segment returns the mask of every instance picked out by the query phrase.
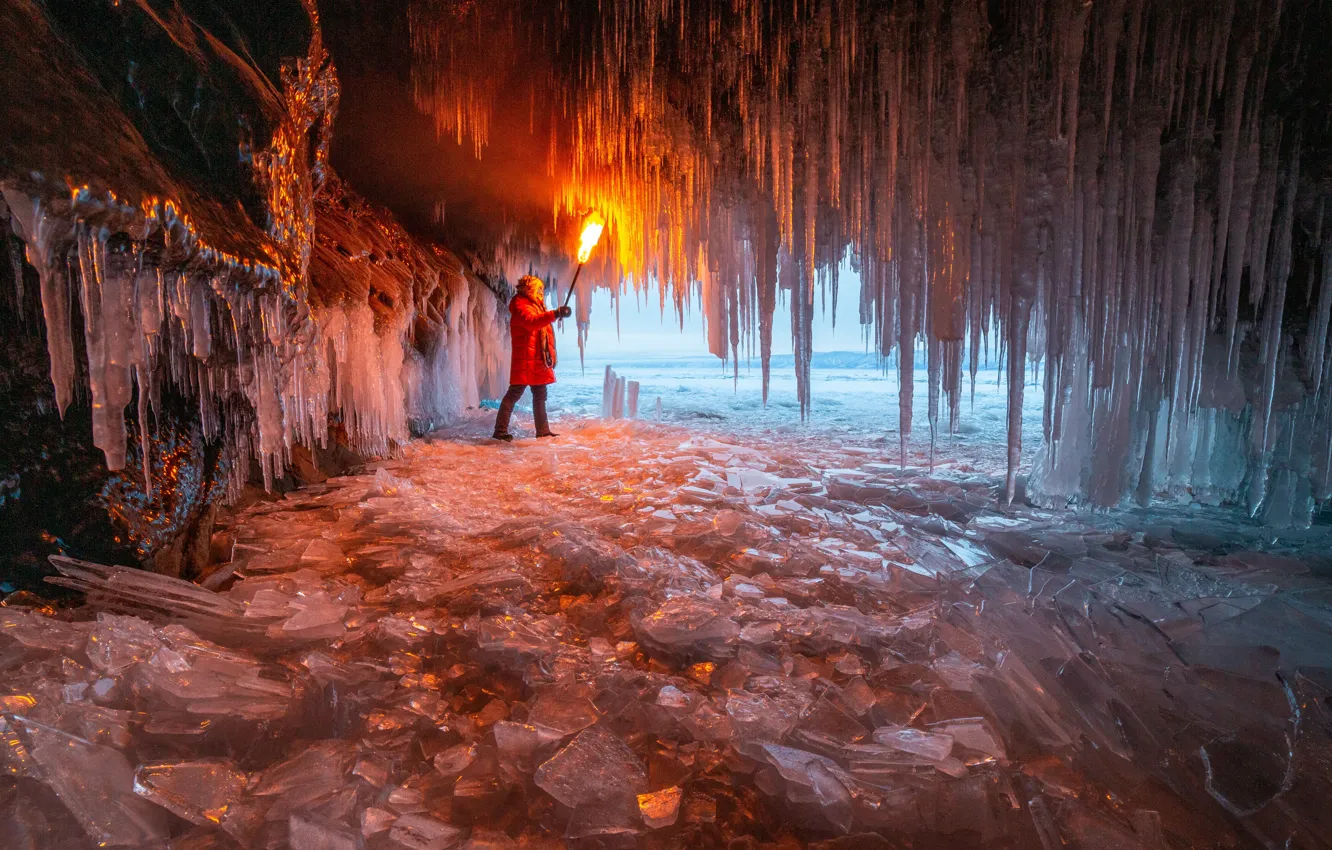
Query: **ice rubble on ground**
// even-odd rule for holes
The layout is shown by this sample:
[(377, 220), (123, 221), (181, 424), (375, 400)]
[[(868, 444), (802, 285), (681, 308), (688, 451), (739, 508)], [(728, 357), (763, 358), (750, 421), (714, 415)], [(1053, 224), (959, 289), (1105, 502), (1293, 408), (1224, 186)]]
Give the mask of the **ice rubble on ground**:
[(998, 481), (946, 464), (934, 477), (888, 469), (852, 440), (714, 436), (651, 423), (568, 423), (559, 444), (493, 446), (472, 437), (414, 445), (402, 459), (245, 509), (224, 528), (234, 554), (210, 589), (141, 572), (57, 559), (61, 583), (86, 593), (87, 607), (57, 614), (14, 596), (0, 610), (1, 837), (14, 847), (138, 846), (344, 848), (624, 846), (941, 846), (1030, 847), (1318, 846), (1332, 830), (1325, 802), (1332, 752), (1327, 648), (1332, 642), (1328, 589), (1305, 566), (1324, 538), (1281, 552), (1230, 514), (1179, 513), (1173, 530), (1126, 515), (1071, 518), (997, 504)]

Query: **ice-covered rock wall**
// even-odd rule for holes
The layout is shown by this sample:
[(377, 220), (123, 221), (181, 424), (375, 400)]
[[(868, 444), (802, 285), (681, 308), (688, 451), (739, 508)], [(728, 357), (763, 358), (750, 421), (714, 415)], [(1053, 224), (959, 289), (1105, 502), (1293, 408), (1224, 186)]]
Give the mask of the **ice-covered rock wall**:
[[(476, 402), (500, 380), (504, 326), (497, 321), (496, 294), (449, 253), (414, 241), (385, 211), (372, 209), (341, 184), (326, 163), (339, 84), (322, 42), (314, 2), (265, 4), (228, 20), (207, 3), (97, 2), (77, 5), (16, 0), (0, 9), (0, 163), (1, 217), (26, 245), (26, 259), (37, 271), (55, 401), (62, 415), (84, 380), (91, 395), (93, 437), (111, 471), (124, 468), (128, 455), (126, 413), (149, 425), (165, 384), (196, 400), (204, 438), (225, 443), (232, 457), (232, 490), (244, 483), (254, 457), (267, 485), (285, 472), (295, 445), (318, 446), (327, 439), (330, 417), (340, 421), (353, 448), (379, 454), (409, 437), (409, 419), (437, 422)], [(147, 483), (149, 427), (138, 428)]]
[(681, 307), (701, 294), (713, 353), (734, 352), (755, 335), (766, 364), (776, 303), (789, 303), (801, 405), (809, 406), (809, 361), (818, 281), (836, 293), (836, 271), (848, 251), (863, 280), (861, 318), (900, 373), (899, 433), (910, 440), (914, 349), (928, 352), (930, 437), (956, 427), (979, 363), (995, 351), (1008, 364), (1010, 403), (1008, 492), (1017, 486), (1024, 372), (1044, 364), (1045, 436), (1029, 492), (1052, 505), (1077, 500), (1104, 506), (1159, 496), (1240, 501), (1277, 524), (1306, 523), (1315, 502), (1332, 496), (1328, 230), (1323, 225), (1329, 157), (1327, 63), (1315, 40), (1330, 24), (1325, 3), (1033, 0), (897, 3), (827, 0), (789, 4), (644, 0), (613, 4), (524, 0), (467, 5), (411, 0), (415, 99), (444, 135), (485, 147), (497, 136), (494, 117), (507, 103), (530, 104), (523, 120), (557, 179), (557, 231), (592, 206), (606, 214), (617, 264), (601, 280), (611, 287), (657, 279)]
[[(379, 363), (366, 362), (364, 375), (348, 374), (343, 377), (358, 384), (340, 384), (335, 398), (355, 398), (357, 392), (402, 394), (382, 407), (421, 429), (450, 420), (484, 398), (498, 397), (507, 385), (508, 357), (507, 312), (500, 308), (510, 294), (501, 284), (493, 287), (475, 275), (451, 252), (413, 240), (385, 211), (375, 209), (349, 191), (335, 178), (316, 200), (316, 237), (311, 266), (311, 303), (315, 318), (347, 351), (381, 349)], [(391, 338), (409, 343), (399, 352), (386, 341)], [(385, 341), (376, 346), (375, 334)]]

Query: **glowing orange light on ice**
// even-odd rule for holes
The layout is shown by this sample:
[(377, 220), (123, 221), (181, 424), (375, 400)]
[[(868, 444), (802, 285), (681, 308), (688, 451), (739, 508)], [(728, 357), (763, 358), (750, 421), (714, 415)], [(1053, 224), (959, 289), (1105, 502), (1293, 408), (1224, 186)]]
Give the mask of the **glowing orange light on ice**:
[(580, 264), (587, 262), (593, 249), (598, 243), (605, 227), (604, 218), (598, 213), (594, 211), (589, 216), (580, 236), (577, 258)]

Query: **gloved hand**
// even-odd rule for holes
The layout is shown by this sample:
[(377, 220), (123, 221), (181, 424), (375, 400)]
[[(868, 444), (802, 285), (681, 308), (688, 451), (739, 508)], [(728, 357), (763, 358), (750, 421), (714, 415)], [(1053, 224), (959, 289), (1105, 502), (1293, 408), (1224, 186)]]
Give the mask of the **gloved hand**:
[(566, 318), (572, 315), (572, 310), (569, 306), (565, 305), (559, 308), (556, 312), (557, 314), (557, 318)]

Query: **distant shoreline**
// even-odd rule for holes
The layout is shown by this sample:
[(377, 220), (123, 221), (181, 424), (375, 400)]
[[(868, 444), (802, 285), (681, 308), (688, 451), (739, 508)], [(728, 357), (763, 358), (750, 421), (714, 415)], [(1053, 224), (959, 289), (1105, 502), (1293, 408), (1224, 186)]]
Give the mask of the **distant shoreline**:
[[(694, 355), (631, 353), (618, 355), (589, 351), (584, 361), (587, 365), (610, 366), (619, 370), (633, 367), (663, 369), (716, 369), (729, 372), (731, 364), (711, 355)], [(881, 372), (887, 369), (896, 369), (895, 362), (887, 360), (875, 352), (830, 351), (813, 353), (811, 369), (860, 369)], [(772, 355), (770, 363), (772, 369), (793, 369), (795, 357), (790, 354)], [(740, 358), (740, 369), (761, 369), (761, 358)], [(925, 370), (929, 367), (922, 351), (916, 358), (915, 369)], [(561, 359), (572, 368), (579, 362), (575, 352)], [(980, 369), (993, 370), (998, 364), (994, 362), (981, 362)], [(964, 362), (964, 373), (969, 367)]]

